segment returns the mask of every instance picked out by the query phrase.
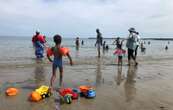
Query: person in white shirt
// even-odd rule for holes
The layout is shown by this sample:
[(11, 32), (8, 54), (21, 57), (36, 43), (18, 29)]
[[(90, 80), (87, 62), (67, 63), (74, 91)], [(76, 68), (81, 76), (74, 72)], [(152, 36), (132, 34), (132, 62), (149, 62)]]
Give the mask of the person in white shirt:
[(137, 55), (139, 44), (140, 46), (140, 39), (139, 32), (136, 32), (135, 43), (136, 43), (135, 54), (135, 60)]

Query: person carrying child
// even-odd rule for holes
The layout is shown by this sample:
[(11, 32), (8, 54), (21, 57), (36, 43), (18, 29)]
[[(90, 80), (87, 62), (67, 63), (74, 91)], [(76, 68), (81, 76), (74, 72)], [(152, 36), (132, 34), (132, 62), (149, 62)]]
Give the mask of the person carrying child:
[[(70, 55), (68, 50), (62, 50), (65, 49), (61, 47), (61, 43), (62, 37), (59, 35), (55, 35), (53, 39), (54, 39), (55, 45), (55, 46), (48, 50), (47, 55), (47, 59), (48, 57), (49, 61), (53, 63), (52, 66), (52, 75), (50, 81), (50, 89), (52, 92), (53, 86), (53, 84), (55, 80), (56, 76), (56, 72), (57, 68), (59, 68), (59, 72), (60, 79), (59, 83), (61, 87), (62, 83), (61, 85), (63, 77), (63, 63), (62, 58), (64, 54), (65, 57), (65, 55), (67, 56), (69, 60), (71, 65), (73, 65), (72, 59)], [(54, 56), (54, 59), (53, 60), (49, 57), (52, 55)]]
[(122, 64), (123, 55), (127, 52), (123, 49), (122, 50), (123, 41), (125, 40), (120, 41), (120, 40), (119, 36), (117, 39), (116, 46), (117, 46), (115, 51), (114, 54), (116, 54), (118, 57), (118, 65), (121, 65), (119, 64), (123, 65)]

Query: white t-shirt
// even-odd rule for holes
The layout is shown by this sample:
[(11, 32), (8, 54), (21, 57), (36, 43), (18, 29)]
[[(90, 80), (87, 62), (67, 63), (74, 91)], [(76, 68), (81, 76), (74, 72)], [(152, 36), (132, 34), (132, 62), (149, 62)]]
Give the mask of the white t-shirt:
[(135, 39), (136, 45), (138, 45), (139, 47), (140, 41), (140, 36), (136, 34)]

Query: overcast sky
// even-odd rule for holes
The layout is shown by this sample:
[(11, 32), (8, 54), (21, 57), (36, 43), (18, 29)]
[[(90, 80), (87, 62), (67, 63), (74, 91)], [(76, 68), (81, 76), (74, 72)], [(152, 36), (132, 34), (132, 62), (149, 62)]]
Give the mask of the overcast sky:
[(84, 37), (90, 37), (95, 36), (95, 29), (98, 28), (102, 31), (103, 37), (108, 37), (119, 36), (123, 37), (128, 35), (128, 28), (135, 27), (138, 32), (144, 37), (173, 37), (173, 0), (0, 0), (0, 35), (30, 36), (34, 34), (35, 30), (38, 29), (44, 34), (50, 37), (57, 33), (62, 35), (65, 37), (77, 37), (75, 36)]

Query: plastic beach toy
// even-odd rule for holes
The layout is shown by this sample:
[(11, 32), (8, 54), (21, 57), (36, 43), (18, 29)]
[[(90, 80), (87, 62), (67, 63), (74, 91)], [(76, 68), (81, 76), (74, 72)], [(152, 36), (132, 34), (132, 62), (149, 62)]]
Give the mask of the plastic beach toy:
[(16, 88), (10, 87), (12, 88), (8, 88), (6, 91), (6, 95), (9, 96), (14, 96), (18, 94), (19, 90)]
[(42, 99), (41, 95), (37, 92), (33, 91), (30, 95), (30, 100), (36, 102), (40, 101)]
[(44, 85), (41, 86), (37, 89), (31, 93), (30, 97), (31, 101), (36, 101), (36, 102), (41, 100), (42, 99), (47, 98), (45, 97), (50, 97), (51, 95), (51, 93), (49, 91), (49, 87)]
[(81, 92), (81, 94), (80, 92), (81, 96), (85, 96), (87, 98), (94, 98), (96, 95), (96, 90), (95, 92), (94, 87), (90, 86), (82, 85), (84, 86), (80, 86), (79, 88)]
[(60, 95), (64, 97), (64, 96), (68, 94), (71, 95), (72, 100), (73, 99), (78, 99), (78, 93), (74, 92), (72, 88), (64, 88), (59, 90)]
[(79, 86), (80, 91), (84, 93), (85, 92), (86, 92), (91, 89), (93, 88), (91, 86), (83, 85), (81, 86)]
[(96, 97), (96, 91), (92, 89), (91, 89), (87, 91), (86, 97), (88, 98), (92, 98)]
[(72, 99), (71, 94), (67, 94), (64, 96), (64, 100), (67, 104), (71, 104), (72, 103)]

